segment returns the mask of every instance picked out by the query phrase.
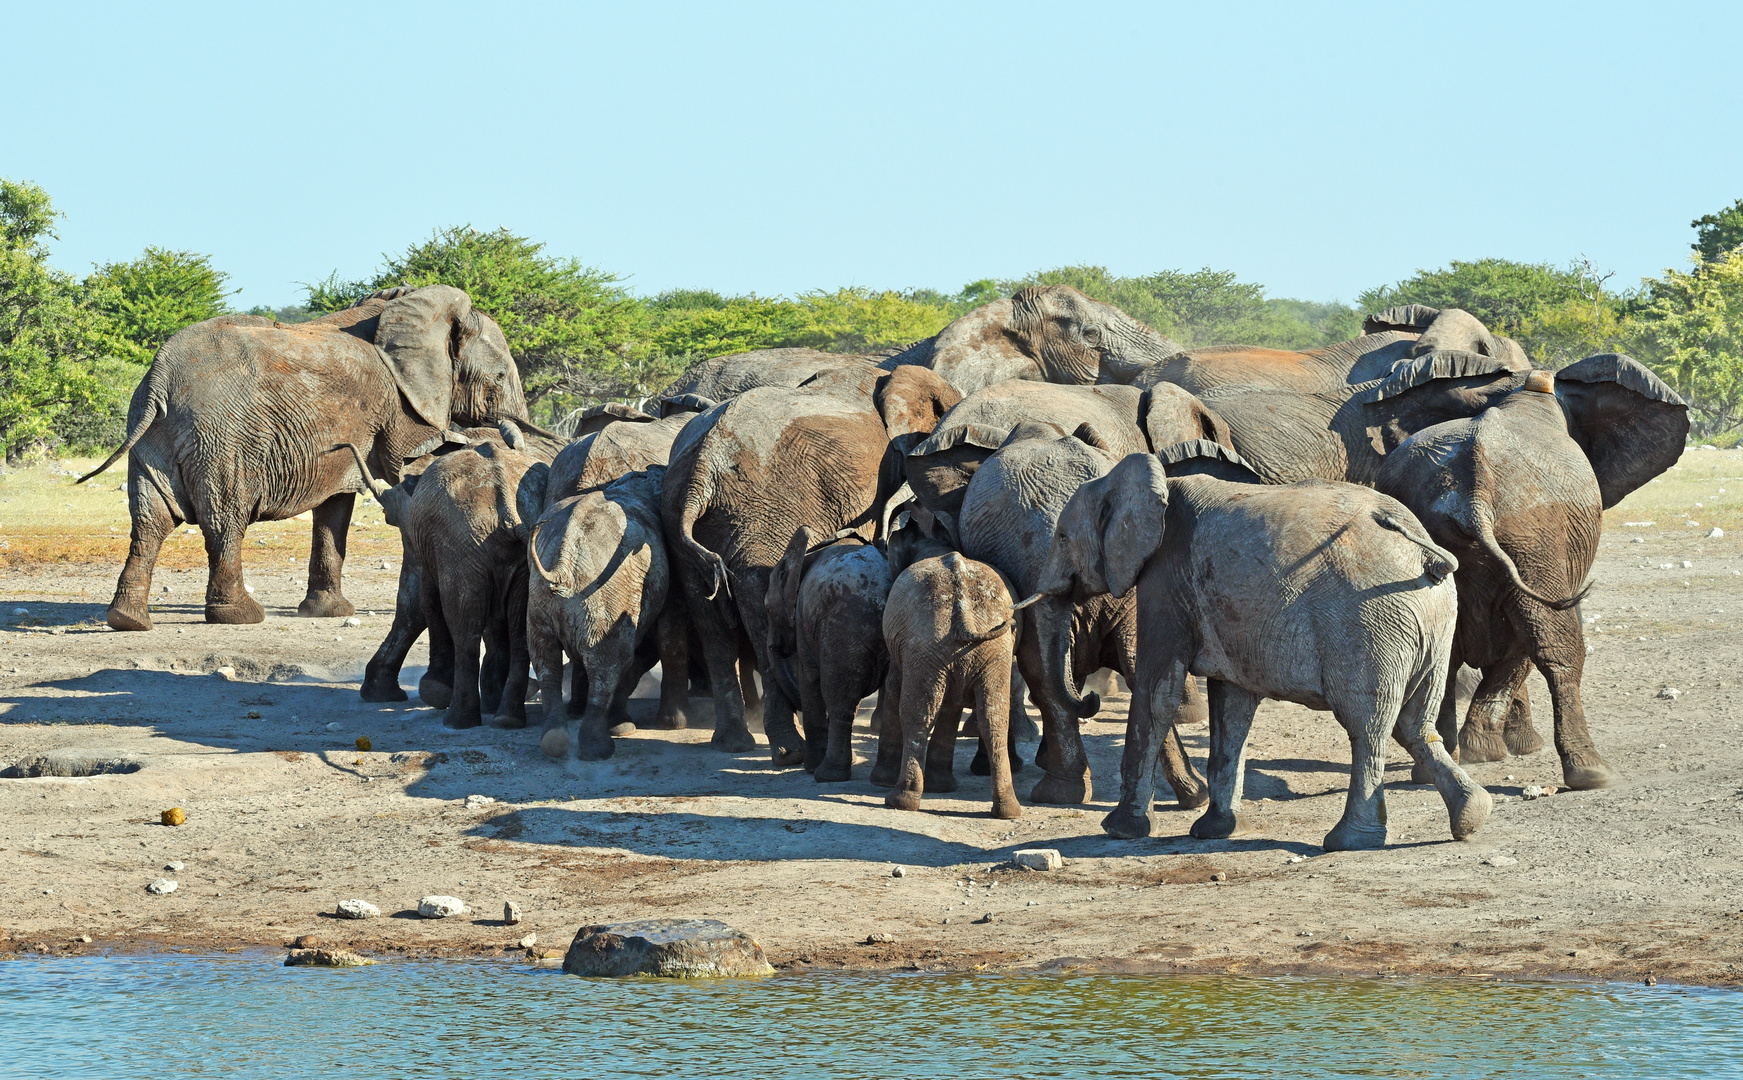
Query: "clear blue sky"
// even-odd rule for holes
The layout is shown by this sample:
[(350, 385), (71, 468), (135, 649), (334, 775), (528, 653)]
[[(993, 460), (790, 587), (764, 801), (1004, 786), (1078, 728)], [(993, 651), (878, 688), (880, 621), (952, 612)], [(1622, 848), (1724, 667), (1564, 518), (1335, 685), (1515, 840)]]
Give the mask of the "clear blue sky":
[(1686, 258), (1690, 220), (1743, 196), (1743, 5), (1731, 4), (830, 4), (421, 4), (173, 5), (42, 3), (10, 5), (0, 80), (0, 175), (42, 183), (65, 214), (55, 261), (78, 274), (152, 244), (209, 253), (243, 290), (237, 305), (290, 303), (331, 270), (356, 278), (441, 224), (502, 225), (626, 277), (638, 293), (690, 286), (774, 294), (838, 285), (943, 287), (1081, 261), (1130, 274), (1165, 268), (1225, 267), (1281, 296), (1352, 299), (1360, 289), (1455, 259), (1490, 255), (1562, 263), (1583, 252), (1627, 284)]

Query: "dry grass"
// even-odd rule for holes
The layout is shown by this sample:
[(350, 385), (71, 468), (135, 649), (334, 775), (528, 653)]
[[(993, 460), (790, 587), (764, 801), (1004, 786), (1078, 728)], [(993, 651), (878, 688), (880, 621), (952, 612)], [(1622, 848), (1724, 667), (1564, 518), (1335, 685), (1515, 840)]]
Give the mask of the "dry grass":
[(1685, 452), (1677, 465), (1638, 490), (1605, 515), (1606, 530), (1626, 527), (1624, 522), (1653, 521), (1658, 529), (1668, 532), (1686, 532), (1703, 535), (1715, 525), (1730, 533), (1743, 527), (1743, 450), (1690, 450)]

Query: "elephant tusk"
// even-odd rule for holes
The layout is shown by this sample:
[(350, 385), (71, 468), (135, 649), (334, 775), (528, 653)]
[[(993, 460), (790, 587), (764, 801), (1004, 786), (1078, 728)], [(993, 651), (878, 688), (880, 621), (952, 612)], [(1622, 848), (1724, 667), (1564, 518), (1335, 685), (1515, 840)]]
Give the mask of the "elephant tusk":
[(1043, 599), (1048, 594), (1039, 592), (1023, 600), (1013, 604), (1012, 608), (1013, 612), (1026, 608)]

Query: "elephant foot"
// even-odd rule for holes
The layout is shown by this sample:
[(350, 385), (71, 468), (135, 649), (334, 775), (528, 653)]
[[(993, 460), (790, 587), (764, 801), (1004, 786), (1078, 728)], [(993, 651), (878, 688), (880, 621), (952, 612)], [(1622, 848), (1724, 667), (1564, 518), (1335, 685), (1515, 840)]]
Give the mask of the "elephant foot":
[(1227, 839), (1248, 833), (1250, 826), (1248, 820), (1242, 815), (1220, 810), (1212, 806), (1191, 825), (1190, 836), (1199, 839)]
[(482, 723), (482, 716), (476, 706), (469, 708), (457, 704), (451, 706), (444, 717), (443, 722), (444, 727), (455, 729), (467, 729), (479, 727)]
[(898, 789), (893, 791), (886, 797), (885, 805), (890, 808), (908, 811), (919, 811), (921, 804), (921, 793), (906, 789)]
[(797, 747), (782, 746), (771, 743), (770, 748), (771, 763), (777, 767), (789, 767), (804, 764), (806, 752), (803, 746)]
[(970, 771), (973, 776), (991, 776), (990, 759), (983, 744), (978, 747), (975, 755), (970, 764)]
[(245, 595), (238, 600), (228, 603), (208, 603), (205, 608), (205, 621), (214, 624), (253, 624), (263, 622), (265, 617), (263, 609), (252, 597)]
[(895, 787), (899, 776), (899, 758), (886, 761), (880, 758), (874, 765), (868, 780), (875, 786), (886, 788)]
[(1187, 810), (1197, 809), (1208, 804), (1209, 800), (1208, 787), (1200, 786), (1195, 788), (1188, 788), (1183, 794), (1176, 788), (1176, 809)]
[(420, 700), (423, 704), (432, 708), (447, 709), (452, 701), (452, 685), (426, 675), (419, 680), (418, 691)]
[(408, 700), (408, 694), (396, 681), (390, 683), (384, 679), (366, 680), (360, 690), (361, 699), (366, 702), (379, 703), (404, 701)]
[(527, 719), (523, 710), (518, 715), (510, 711), (505, 710), (496, 712), (492, 719), (492, 726), (501, 729), (524, 729), (527, 725)]
[(1087, 769), (1078, 777), (1062, 777), (1049, 772), (1040, 779), (1030, 793), (1030, 803), (1061, 805), (1073, 805), (1091, 801), (1092, 791), (1090, 775)]
[(747, 726), (717, 728), (710, 740), (710, 744), (713, 748), (729, 753), (742, 753), (754, 750), (757, 744)]
[(958, 783), (953, 773), (948, 771), (935, 771), (927, 770), (924, 775), (924, 785), (926, 790), (936, 793), (950, 793), (956, 791), (958, 787)]
[(1467, 724), (1459, 737), (1459, 763), (1470, 764), (1505, 760), (1508, 755), (1508, 747), (1500, 731)]
[(1382, 823), (1359, 824), (1346, 819), (1341, 820), (1325, 837), (1321, 845), (1327, 851), (1368, 850), (1384, 848), (1387, 844), (1388, 834), (1386, 825)]
[(118, 593), (107, 610), (106, 621), (111, 628), (120, 631), (147, 631), (153, 629), (153, 624), (146, 601), (142, 598), (137, 599)]
[(816, 781), (820, 783), (832, 783), (845, 782), (851, 780), (851, 765), (844, 763), (834, 763), (826, 760), (818, 765), (813, 774)]
[(609, 735), (590, 734), (584, 731), (577, 735), (574, 746), (573, 759), (583, 761), (602, 761), (612, 758), (615, 752), (615, 743)]
[(1473, 784), (1470, 792), (1462, 792), (1461, 796), (1447, 801), (1450, 829), (1454, 839), (1463, 840), (1475, 834), (1486, 822), (1493, 808), (1492, 798), (1484, 788)]
[(554, 758), (563, 758), (567, 756), (569, 743), (567, 731), (561, 727), (553, 727), (546, 731), (541, 738), (540, 745), (541, 752), (547, 756)]
[(995, 795), (992, 805), (991, 815), (994, 819), (1009, 820), (1019, 819), (1022, 815), (1022, 808), (1013, 793), (1002, 797)]
[(611, 725), (608, 730), (608, 735), (613, 738), (623, 737), (634, 733), (638, 729), (635, 723), (626, 720)]
[(1516, 756), (1528, 756), (1538, 752), (1545, 746), (1542, 738), (1528, 720), (1515, 720), (1510, 718), (1503, 728), (1503, 739), (1509, 751)]
[(1139, 811), (1123, 803), (1103, 818), (1102, 826), (1107, 835), (1117, 839), (1139, 839), (1151, 836), (1156, 830), (1157, 824), (1153, 815)]
[(335, 592), (309, 592), (298, 606), (297, 615), (304, 617), (346, 617), (355, 614), (355, 608), (345, 597)]
[(1620, 778), (1618, 773), (1599, 756), (1593, 752), (1564, 757), (1562, 762), (1564, 787), (1575, 790), (1592, 790), (1611, 786)]
[(656, 715), (648, 726), (652, 729), (663, 730), (684, 730), (688, 728), (688, 717), (684, 710), (678, 709), (669, 714), (662, 712)]

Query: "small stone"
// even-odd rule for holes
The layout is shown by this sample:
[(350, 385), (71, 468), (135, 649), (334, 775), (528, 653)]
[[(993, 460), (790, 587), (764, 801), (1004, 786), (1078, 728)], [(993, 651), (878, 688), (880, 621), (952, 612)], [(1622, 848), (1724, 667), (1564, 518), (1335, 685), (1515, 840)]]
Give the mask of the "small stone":
[(1539, 785), (1528, 785), (1521, 790), (1521, 798), (1528, 801), (1545, 797), (1547, 793), (1543, 787)]
[(164, 810), (160, 813), (160, 820), (163, 825), (170, 826), (182, 826), (186, 820), (186, 815), (182, 808), (177, 807)]
[(1211, 875), (1211, 880), (1215, 882), (1224, 882), (1228, 881), (1228, 873), (1219, 871)]
[(759, 943), (747, 935), (714, 919), (655, 919), (624, 923), (589, 925), (579, 929), (564, 958), (563, 971), (584, 976), (648, 975), (687, 978), (771, 974), (773, 970)]
[(355, 744), (357, 751), (366, 752), (372, 750), (372, 741), (367, 735), (357, 737)]
[(1053, 871), (1062, 867), (1064, 861), (1057, 849), (1021, 849), (1014, 852), (1012, 858), (1013, 863), (1027, 869), (1039, 871)]
[(1674, 568), (1674, 564), (1670, 563), (1663, 563), (1665, 564), (1660, 564), (1659, 569), (1664, 570), (1668, 570)]
[(261, 719), (262, 715), (258, 709), (250, 709), (247, 713), (247, 718), (253, 720)]
[(886, 933), (872, 933), (865, 939), (864, 944), (868, 945), (883, 944), (893, 944), (896, 940), (894, 935)]
[(316, 948), (292, 949), (285, 960), (285, 966), (353, 967), (371, 965), (374, 961), (349, 950)]
[(227, 680), (234, 680), (236, 675), (235, 667), (229, 666), (222, 666), (214, 670), (214, 674)]
[(392, 568), (390, 563), (384, 559), (379, 562), (378, 568), (382, 570), (389, 570)]
[(431, 919), (447, 918), (461, 914), (466, 910), (464, 902), (458, 898), (444, 895), (432, 895), (420, 898), (418, 905), (418, 913), (422, 918)]
[(245, 592), (249, 594), (253, 594), (255, 590), (252, 585), (244, 585)]
[(363, 624), (360, 618), (354, 616), (347, 617), (342, 621), (342, 626), (350, 628), (353, 627), (359, 627)]
[(1492, 855), (1481, 860), (1483, 865), (1501, 868), (1517, 865), (1518, 860), (1516, 858), (1504, 855)]
[(164, 870), (174, 873), (179, 872), (184, 869), (184, 863), (180, 861), (171, 861), (164, 866)]
[(1707, 535), (1707, 538), (1717, 539), (1725, 537), (1724, 531), (1718, 527), (1713, 527)]
[(165, 584), (160, 587), (160, 592), (163, 594), (170, 594), (172, 591), (171, 585)]
[(11, 614), (15, 616), (25, 616), (29, 614), (29, 609), (22, 607), (16, 607), (12, 610)]
[(336, 907), (336, 915), (340, 918), (358, 920), (380, 917), (381, 912), (377, 906), (367, 901), (359, 899), (347, 899), (339, 902)]
[(1694, 567), (1692, 561), (1686, 560), (1681, 561), (1681, 568), (1687, 569)]
[(299, 949), (306, 949), (320, 947), (323, 943), (316, 935), (305, 934), (297, 937), (293, 942), (292, 947)]
[(892, 878), (904, 878), (907, 872), (903, 866), (897, 866), (892, 869), (891, 874)]
[(982, 924), (991, 924), (994, 920), (994, 913), (988, 912), (981, 917), (973, 921), (973, 924), (979, 925)]
[(1307, 856), (1295, 855), (1290, 857), (1285, 861), (1289, 864), (1295, 864), (1303, 862), (1307, 860)]
[(146, 886), (146, 892), (155, 895), (167, 895), (173, 893), (177, 888), (178, 883), (172, 879), (158, 878)]
[(497, 801), (495, 798), (478, 794), (471, 794), (466, 797), (465, 801), (465, 808), (469, 810), (475, 810), (493, 804)]
[(1681, 696), (1683, 692), (1680, 690), (1672, 687), (1666, 686), (1659, 691), (1655, 697), (1666, 700), (1675, 700)]
[(1658, 981), (1652, 974), (1647, 974), (1643, 980), (1643, 985), (1648, 986), (1656, 986)]
[(330, 732), (337, 732), (342, 730), (343, 726), (340, 722), (329, 722), (326, 726), (326, 730)]
[(508, 925), (516, 925), (523, 921), (523, 915), (521, 909), (515, 901), (505, 901), (503, 912), (503, 922)]
[(92, 943), (93, 939), (91, 935), (87, 934), (82, 934), (76, 939), (81, 943), (87, 944)]

